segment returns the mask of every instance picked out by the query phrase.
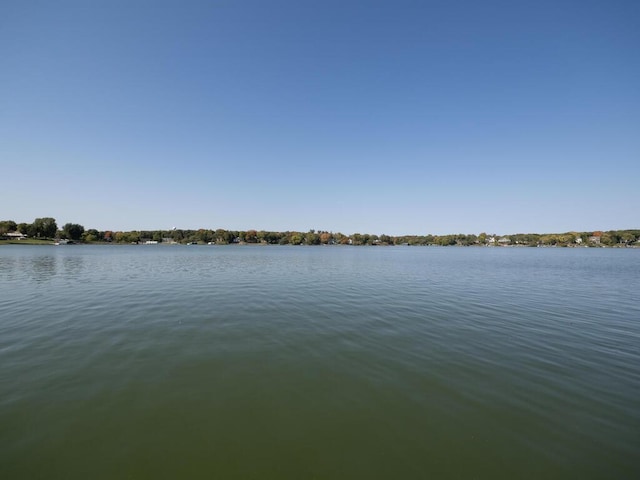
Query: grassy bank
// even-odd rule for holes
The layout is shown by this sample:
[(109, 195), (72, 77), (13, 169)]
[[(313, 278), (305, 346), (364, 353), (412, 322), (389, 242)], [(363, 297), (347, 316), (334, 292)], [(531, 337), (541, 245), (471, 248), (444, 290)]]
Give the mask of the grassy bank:
[(52, 245), (55, 241), (51, 239), (35, 239), (27, 238), (29, 239), (17, 240), (4, 240), (0, 239), (0, 245)]

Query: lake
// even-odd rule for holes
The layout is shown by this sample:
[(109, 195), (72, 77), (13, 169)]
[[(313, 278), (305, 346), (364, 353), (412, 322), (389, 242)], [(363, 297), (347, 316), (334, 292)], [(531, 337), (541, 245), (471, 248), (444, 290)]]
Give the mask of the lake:
[(640, 478), (640, 249), (239, 246), (0, 246), (0, 479), (218, 478), (223, 479), (604, 478)]

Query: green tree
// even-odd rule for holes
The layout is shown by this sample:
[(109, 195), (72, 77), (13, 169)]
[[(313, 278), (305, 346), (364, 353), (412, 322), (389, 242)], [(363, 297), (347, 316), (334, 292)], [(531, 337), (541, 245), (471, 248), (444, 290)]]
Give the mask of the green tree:
[(289, 244), (290, 240), (287, 234), (281, 236), (278, 242), (278, 244), (282, 245), (286, 245)]
[(18, 226), (17, 226), (16, 222), (15, 222), (11, 220), (3, 220), (5, 221), (0, 221), (0, 234), (4, 234), (8, 232), (12, 232), (17, 230)]
[(33, 236), (41, 238), (51, 238), (55, 237), (57, 230), (57, 225), (55, 219), (50, 217), (45, 217), (41, 218), (36, 218), (32, 225), (33, 232)]
[(393, 245), (393, 239), (389, 236), (385, 234), (381, 234), (379, 238), (380, 242), (384, 245), (384, 244)]
[(264, 239), (267, 243), (272, 244), (278, 244), (282, 238), (282, 234), (281, 234), (277, 232), (268, 231), (270, 232), (266, 232)]
[(305, 233), (304, 242), (308, 245), (316, 245), (320, 244), (320, 235), (316, 234), (314, 230), (310, 230), (306, 235)]
[(636, 241), (636, 236), (629, 232), (625, 232), (620, 235), (621, 242), (627, 244), (628, 244), (632, 243)]
[(68, 223), (63, 226), (62, 231), (65, 237), (75, 241), (77, 241), (81, 239), (84, 232), (85, 231), (84, 226), (78, 224)]
[(608, 231), (610, 232), (603, 233), (601, 237), (601, 244), (609, 246), (612, 246), (618, 243), (619, 243), (620, 238), (617, 233), (618, 232), (612, 231)]
[(82, 240), (86, 242), (94, 242), (100, 240), (102, 240), (100, 232), (95, 229), (90, 229), (86, 231), (85, 231), (83, 235), (82, 236)]
[(214, 233), (210, 230), (200, 229), (196, 232), (195, 236), (196, 240), (202, 242), (207, 243), (212, 241), (214, 237)]
[(227, 231), (223, 229), (217, 229), (215, 232), (215, 239), (216, 243), (223, 244), (228, 244), (232, 243), (235, 236), (233, 232)]

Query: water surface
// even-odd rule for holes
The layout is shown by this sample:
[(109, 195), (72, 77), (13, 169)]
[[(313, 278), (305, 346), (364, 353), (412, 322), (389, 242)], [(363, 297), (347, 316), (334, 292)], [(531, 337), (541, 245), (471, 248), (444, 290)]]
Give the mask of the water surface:
[(0, 478), (168, 478), (640, 478), (640, 250), (498, 248), (180, 246), (8, 246), (0, 248)]

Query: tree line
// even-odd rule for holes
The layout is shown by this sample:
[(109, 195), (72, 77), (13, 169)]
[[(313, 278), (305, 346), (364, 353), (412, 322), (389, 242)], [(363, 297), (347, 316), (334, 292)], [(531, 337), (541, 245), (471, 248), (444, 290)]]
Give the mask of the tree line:
[(84, 235), (85, 231), (83, 226), (78, 224), (70, 223), (65, 224), (60, 230), (55, 219), (50, 217), (44, 217), (42, 218), (37, 218), (31, 223), (17, 223), (12, 220), (6, 220), (0, 221), (0, 235), (5, 235), (8, 233), (17, 232), (32, 238), (50, 240), (56, 238), (64, 238), (76, 241), (85, 241)]
[(640, 244), (640, 230), (621, 230), (586, 232), (570, 232), (558, 234), (516, 234), (500, 236), (483, 232), (479, 234), (419, 235), (396, 236), (354, 233), (348, 235), (336, 232), (310, 230), (306, 232), (292, 231), (279, 232), (275, 231), (208, 229), (191, 230), (187, 229), (125, 231), (101, 231), (94, 229), (86, 229), (81, 224), (67, 223), (59, 229), (55, 219), (50, 217), (37, 218), (31, 223), (17, 223), (11, 220), (0, 221), (0, 237), (12, 232), (18, 232), (31, 238), (52, 240), (57, 239), (68, 239), (76, 242), (91, 243), (98, 242), (126, 244), (151, 242), (166, 243), (245, 244), (314, 245), (417, 245), (461, 246), (488, 245), (505, 246), (510, 245), (529, 246), (627, 246)]

